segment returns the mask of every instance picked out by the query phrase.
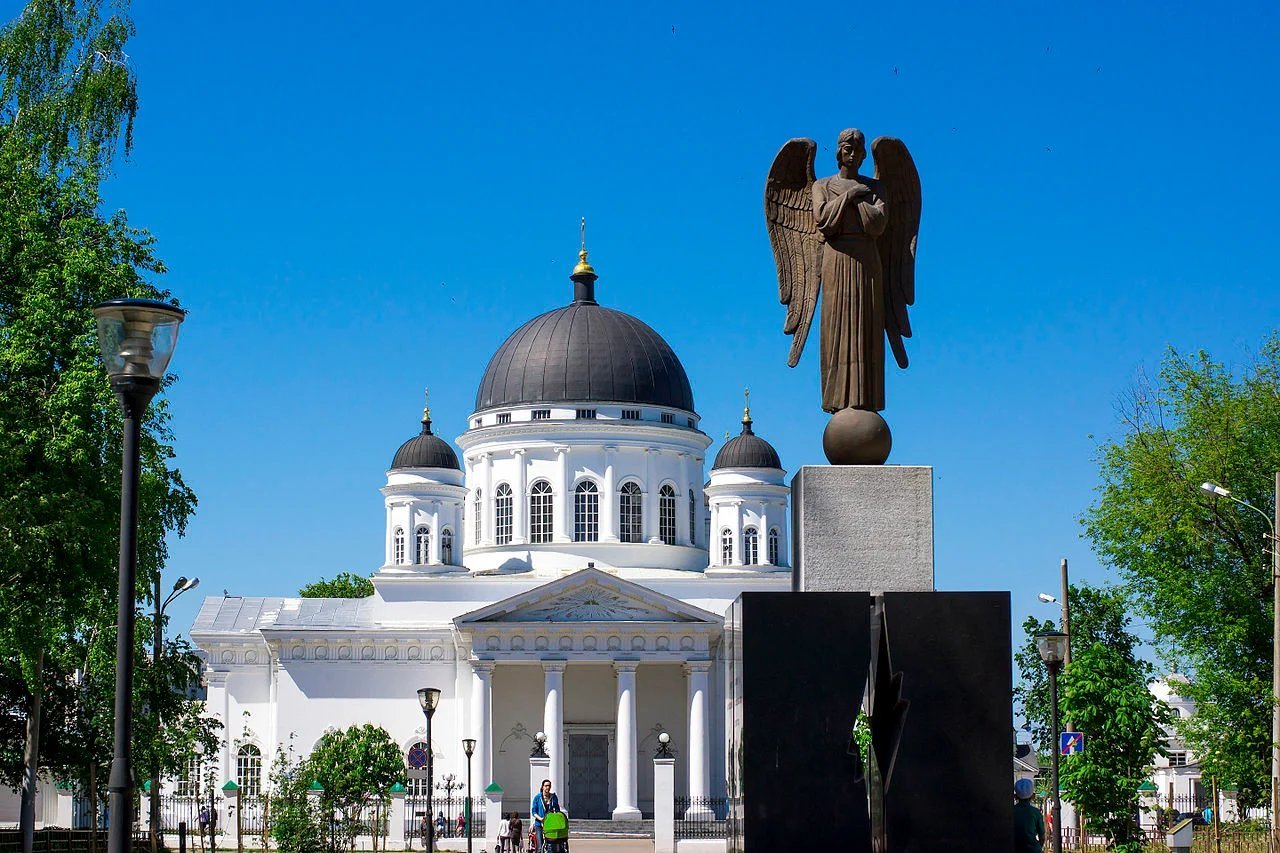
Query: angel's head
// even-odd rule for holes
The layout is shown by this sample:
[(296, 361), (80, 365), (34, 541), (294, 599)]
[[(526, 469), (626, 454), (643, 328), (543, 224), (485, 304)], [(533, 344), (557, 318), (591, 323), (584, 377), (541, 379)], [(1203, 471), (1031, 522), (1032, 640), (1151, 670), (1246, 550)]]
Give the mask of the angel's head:
[(850, 176), (856, 173), (866, 157), (865, 135), (857, 128), (849, 128), (839, 133), (836, 157), (838, 166), (843, 170), (848, 170)]

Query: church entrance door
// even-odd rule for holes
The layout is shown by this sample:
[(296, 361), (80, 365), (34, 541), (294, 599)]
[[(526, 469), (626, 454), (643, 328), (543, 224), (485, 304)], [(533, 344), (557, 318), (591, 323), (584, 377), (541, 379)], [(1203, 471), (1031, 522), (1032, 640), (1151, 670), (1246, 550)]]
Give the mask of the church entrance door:
[(609, 779), (608, 736), (601, 734), (568, 734), (566, 738), (565, 769), (565, 790), (562, 795), (564, 806), (571, 819), (606, 819), (610, 818), (609, 805)]

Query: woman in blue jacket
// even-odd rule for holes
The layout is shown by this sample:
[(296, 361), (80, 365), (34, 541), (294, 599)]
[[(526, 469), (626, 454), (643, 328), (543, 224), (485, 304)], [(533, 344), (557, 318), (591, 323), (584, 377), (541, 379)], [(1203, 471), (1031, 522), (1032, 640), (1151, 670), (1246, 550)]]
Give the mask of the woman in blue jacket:
[(548, 779), (544, 779), (541, 784), (541, 790), (533, 796), (530, 810), (536, 836), (538, 853), (543, 853), (545, 846), (543, 831), (543, 821), (548, 813), (561, 811), (557, 795), (552, 792), (552, 782)]

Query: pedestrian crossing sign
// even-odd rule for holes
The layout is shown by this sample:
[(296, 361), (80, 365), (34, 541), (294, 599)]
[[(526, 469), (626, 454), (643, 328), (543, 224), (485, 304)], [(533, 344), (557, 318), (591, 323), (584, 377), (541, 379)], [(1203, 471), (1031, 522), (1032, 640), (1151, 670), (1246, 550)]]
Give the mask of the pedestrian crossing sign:
[(1080, 732), (1060, 732), (1060, 754), (1065, 755), (1082, 754), (1084, 751), (1084, 734)]

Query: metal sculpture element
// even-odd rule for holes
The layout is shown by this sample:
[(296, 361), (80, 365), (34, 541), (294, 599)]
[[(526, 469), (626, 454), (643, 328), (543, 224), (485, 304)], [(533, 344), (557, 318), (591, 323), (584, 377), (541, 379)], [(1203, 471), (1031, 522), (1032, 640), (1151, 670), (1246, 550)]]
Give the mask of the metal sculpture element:
[(912, 336), (907, 309), (915, 300), (915, 257), (921, 210), (921, 190), (918, 172), (903, 141), (883, 136), (872, 143), (876, 174), (870, 179), (857, 172), (867, 156), (865, 138), (858, 129), (846, 129), (838, 138), (836, 175), (817, 180), (813, 169), (817, 144), (810, 138), (792, 139), (777, 153), (765, 186), (765, 215), (778, 273), (779, 299), (788, 308), (783, 332), (794, 337), (787, 364), (797, 365), (807, 339), (821, 288), (825, 287), (820, 316), (820, 362), (823, 409), (834, 415), (824, 434), (824, 448), (832, 464), (881, 464), (887, 459), (891, 441), (887, 425), (877, 412), (884, 409), (884, 339), (886, 335), (900, 368), (908, 365), (903, 339)]

